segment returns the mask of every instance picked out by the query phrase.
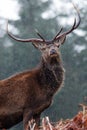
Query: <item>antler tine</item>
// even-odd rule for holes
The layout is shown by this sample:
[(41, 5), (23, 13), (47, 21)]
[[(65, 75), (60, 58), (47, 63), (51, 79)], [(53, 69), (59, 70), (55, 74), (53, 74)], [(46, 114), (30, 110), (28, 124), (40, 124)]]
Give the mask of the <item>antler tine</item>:
[(40, 38), (44, 41), (45, 41), (45, 40), (41, 34), (39, 33), (37, 29), (35, 29), (35, 31)]
[(61, 34), (56, 38), (58, 38), (64, 35), (66, 35), (70, 33), (74, 30), (80, 25), (81, 19), (79, 12), (75, 5), (73, 4), (74, 7), (78, 15), (79, 20), (77, 24), (76, 23), (76, 18), (74, 19), (74, 23), (71, 29)]
[(78, 9), (72, 1), (72, 3), (78, 15), (79, 20), (77, 24), (74, 28), (75, 29), (80, 25), (81, 19), (80, 14)]
[(66, 35), (70, 33), (75, 29), (76, 23), (76, 19), (75, 17), (74, 22), (72, 28), (68, 31), (62, 34), (62, 35)]
[[(76, 18), (75, 20), (73, 28), (73, 30), (71, 28), (72, 31), (77, 28), (79, 25), (81, 21), (81, 17), (80, 16), (79, 11), (73, 2), (72, 1), (73, 6), (75, 9), (78, 15), (79, 20), (77, 24), (76, 23)], [(68, 35), (68, 32), (67, 33)]]
[(33, 38), (26, 39), (22, 39), (18, 38), (12, 34), (8, 31), (8, 20), (7, 23), (7, 34), (13, 39), (20, 42), (30, 42), (34, 43), (34, 42), (38, 43), (39, 42), (43, 43), (45, 42), (41, 39)]
[(53, 39), (53, 41), (56, 40), (57, 36), (62, 32), (63, 28), (62, 27)]

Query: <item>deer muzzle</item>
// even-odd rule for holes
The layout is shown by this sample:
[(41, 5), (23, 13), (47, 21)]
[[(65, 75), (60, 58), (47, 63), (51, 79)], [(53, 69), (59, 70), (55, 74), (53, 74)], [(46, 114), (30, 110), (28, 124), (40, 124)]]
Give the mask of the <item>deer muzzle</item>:
[(50, 55), (57, 55), (57, 53), (55, 49), (51, 49), (50, 51)]

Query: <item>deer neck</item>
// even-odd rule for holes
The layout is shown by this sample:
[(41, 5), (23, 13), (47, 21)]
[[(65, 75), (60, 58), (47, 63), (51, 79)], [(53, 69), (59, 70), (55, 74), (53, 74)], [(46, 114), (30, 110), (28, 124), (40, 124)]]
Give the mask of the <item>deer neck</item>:
[(40, 67), (40, 82), (42, 86), (47, 87), (55, 91), (59, 88), (60, 88), (61, 85), (63, 81), (63, 78), (64, 70), (62, 66), (62, 63), (58, 57), (58, 59), (56, 58), (52, 59), (51, 58), (49, 62), (49, 59), (47, 62), (42, 59)]

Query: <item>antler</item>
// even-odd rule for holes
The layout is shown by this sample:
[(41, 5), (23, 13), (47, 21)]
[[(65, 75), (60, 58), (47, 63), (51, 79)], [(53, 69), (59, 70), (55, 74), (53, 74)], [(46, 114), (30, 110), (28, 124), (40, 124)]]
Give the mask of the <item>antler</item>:
[(7, 34), (13, 39), (20, 42), (30, 42), (34, 43), (35, 42), (36, 43), (41, 42), (39, 43), (44, 43), (45, 41), (45, 40), (41, 35), (41, 33), (40, 35), (38, 31), (37, 34), (37, 36), (38, 34), (41, 39), (34, 38), (26, 39), (22, 39), (18, 38), (12, 34), (8, 31), (8, 20), (7, 22)]
[(61, 33), (63, 29), (62, 27), (60, 30), (53, 39), (54, 40), (45, 40), (41, 34), (36, 30), (37, 35), (42, 39), (32, 38), (26, 39), (22, 39), (18, 38), (12, 34), (8, 31), (8, 21), (7, 24), (7, 32), (10, 37), (15, 40), (21, 42), (30, 42), (34, 43), (35, 42), (36, 43), (41, 42), (39, 43), (44, 43), (44, 42), (48, 44), (52, 44), (55, 40), (57, 40), (61, 37), (65, 35), (65, 36), (70, 33), (74, 30), (80, 25), (81, 19), (79, 12), (75, 5), (73, 4), (74, 7), (78, 15), (78, 19), (79, 19), (77, 24), (76, 22), (76, 17), (74, 20), (73, 27), (72, 25), (71, 29), (61, 34)]
[(58, 35), (62, 32), (63, 28), (62, 27), (53, 39), (53, 41), (55, 41)]
[(35, 29), (35, 31), (40, 38), (44, 41), (45, 41), (45, 40), (41, 34), (39, 33), (37, 29)]
[[(56, 35), (56, 36), (53, 40), (53, 41), (56, 40), (61, 37), (70, 33), (74, 30), (80, 25), (81, 19), (79, 12), (75, 5), (73, 4), (74, 7), (77, 13), (79, 21), (78, 19), (78, 23), (76, 23), (76, 19), (75, 17), (73, 25), (71, 29), (61, 34), (60, 33)], [(62, 30), (62, 29), (61, 28), (61, 30)], [(60, 35), (59, 36), (59, 34), (60, 34)]]

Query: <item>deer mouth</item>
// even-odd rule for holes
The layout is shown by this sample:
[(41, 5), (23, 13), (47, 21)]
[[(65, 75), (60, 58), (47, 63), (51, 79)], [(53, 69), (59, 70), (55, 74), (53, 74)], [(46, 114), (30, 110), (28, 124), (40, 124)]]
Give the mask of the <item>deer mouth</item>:
[(57, 53), (55, 49), (52, 49), (50, 52), (50, 56), (52, 57), (56, 57), (57, 55)]
[(59, 55), (57, 53), (54, 53), (50, 54), (51, 59), (53, 57), (57, 57)]

